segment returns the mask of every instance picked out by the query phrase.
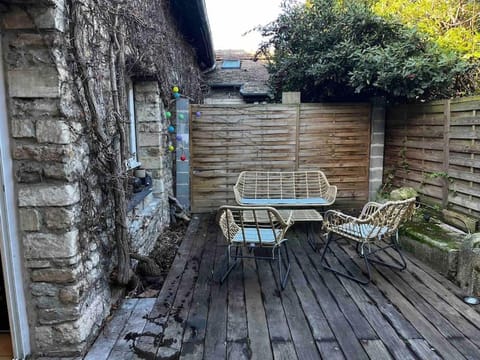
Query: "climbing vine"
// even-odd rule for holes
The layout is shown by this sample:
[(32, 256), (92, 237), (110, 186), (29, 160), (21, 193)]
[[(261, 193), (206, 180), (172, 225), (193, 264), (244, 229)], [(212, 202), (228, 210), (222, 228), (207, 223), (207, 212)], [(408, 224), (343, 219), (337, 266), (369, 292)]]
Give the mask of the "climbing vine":
[[(183, 92), (195, 101), (201, 98), (202, 90), (201, 74), (195, 66), (195, 54), (178, 34), (171, 33), (175, 26), (168, 14), (168, 3), (149, 1), (101, 0), (68, 0), (66, 12), (68, 25), (68, 35), (65, 42), (68, 54), (67, 65), (73, 80), (72, 92), (80, 106), (78, 117), (83, 126), (84, 137), (88, 148), (88, 166), (82, 180), (82, 221), (89, 241), (97, 236), (108, 260), (115, 253), (117, 257), (114, 279), (119, 285), (126, 285), (132, 280), (133, 272), (130, 267), (130, 243), (127, 225), (127, 213), (129, 182), (127, 163), (129, 157), (126, 132), (129, 121), (126, 84), (129, 79), (136, 77), (154, 79), (158, 81), (161, 97), (166, 105), (170, 102), (172, 85), (181, 85)], [(182, 51), (179, 57), (179, 45)]]

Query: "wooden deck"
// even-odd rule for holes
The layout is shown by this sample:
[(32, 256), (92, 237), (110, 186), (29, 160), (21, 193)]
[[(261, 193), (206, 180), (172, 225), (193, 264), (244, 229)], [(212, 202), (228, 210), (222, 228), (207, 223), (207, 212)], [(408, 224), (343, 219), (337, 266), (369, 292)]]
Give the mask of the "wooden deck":
[[(293, 227), (289, 235), (292, 268), (286, 289), (279, 294), (270, 262), (246, 260), (231, 273), (224, 285), (218, 283), (218, 271), (224, 260), (225, 249), (222, 237), (212, 215), (195, 215), (164, 285), (157, 299), (132, 299), (127, 301), (107, 325), (85, 358), (90, 360), (113, 359), (298, 359), (403, 359), (480, 359), (480, 315), (475, 308), (462, 302), (460, 289), (412, 257), (407, 257), (408, 267), (404, 272), (394, 272), (381, 267), (373, 271), (374, 282), (367, 286), (363, 286), (327, 271), (319, 266), (320, 254), (315, 252), (306, 244), (304, 232)], [(335, 256), (329, 256), (329, 263), (355, 271), (359, 270), (349, 258), (354, 252), (349, 246), (335, 247)]]

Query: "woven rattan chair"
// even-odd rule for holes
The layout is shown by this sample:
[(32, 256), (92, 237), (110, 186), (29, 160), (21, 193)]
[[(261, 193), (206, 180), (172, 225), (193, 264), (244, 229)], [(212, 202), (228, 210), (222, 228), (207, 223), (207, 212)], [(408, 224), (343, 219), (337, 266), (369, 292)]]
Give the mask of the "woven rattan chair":
[[(401, 223), (407, 219), (413, 214), (415, 207), (415, 198), (398, 201), (390, 201), (383, 204), (372, 202), (367, 203), (364, 207), (359, 217), (353, 217), (338, 211), (331, 210), (327, 211), (324, 217), (324, 227), (328, 232), (326, 245), (321, 256), (321, 263), (323, 267), (340, 275), (356, 281), (363, 284), (368, 284), (371, 280), (371, 276), (370, 263), (375, 263), (393, 268), (398, 270), (402, 270), (406, 268), (406, 262), (400, 250), (398, 239), (398, 229)], [(333, 241), (339, 238), (344, 238), (356, 242), (356, 249), (360, 256), (363, 257), (368, 276), (365, 280), (359, 276), (353, 276), (348, 273), (337, 270), (325, 264), (325, 256)], [(398, 259), (388, 263), (380, 260), (373, 256), (378, 252), (389, 248), (394, 249), (398, 255)]]
[[(285, 235), (288, 229), (293, 223), (291, 216), (287, 219), (282, 218), (276, 209), (271, 207), (256, 207), (228, 206), (226, 205), (219, 208), (217, 217), (219, 225), (227, 242), (227, 255), (228, 263), (225, 271), (221, 279), (222, 283), (241, 258), (249, 258), (273, 260), (278, 262), (279, 283), (282, 290), (285, 287), (290, 268), (290, 264), (288, 250)], [(248, 254), (242, 254), (245, 248)]]

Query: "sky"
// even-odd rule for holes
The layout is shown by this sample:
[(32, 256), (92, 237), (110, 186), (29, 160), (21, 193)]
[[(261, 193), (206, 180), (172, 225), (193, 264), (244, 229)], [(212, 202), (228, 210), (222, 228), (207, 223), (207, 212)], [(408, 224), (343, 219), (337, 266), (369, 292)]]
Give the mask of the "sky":
[(257, 31), (244, 36), (241, 35), (258, 25), (264, 25), (276, 19), (281, 10), (280, 8), (281, 0), (205, 0), (205, 2), (215, 50), (222, 50), (229, 49), (255, 51), (262, 40), (261, 36)]

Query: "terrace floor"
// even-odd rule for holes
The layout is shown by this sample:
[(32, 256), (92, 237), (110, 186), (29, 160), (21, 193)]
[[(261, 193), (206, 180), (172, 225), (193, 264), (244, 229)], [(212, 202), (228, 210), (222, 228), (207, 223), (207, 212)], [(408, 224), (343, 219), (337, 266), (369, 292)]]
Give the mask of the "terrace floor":
[[(224, 263), (225, 245), (212, 213), (194, 216), (163, 287), (157, 299), (128, 299), (105, 327), (85, 359), (262, 359), (330, 359), (480, 359), (480, 315), (475, 308), (464, 303), (460, 289), (411, 256), (407, 256), (408, 266), (404, 272), (395, 272), (379, 266), (373, 272), (374, 282), (365, 286), (335, 275), (319, 266), (320, 255), (307, 244), (302, 227), (293, 227), (288, 235), (292, 267), (287, 287), (280, 293), (277, 288), (270, 263), (266, 261), (243, 260), (243, 264), (234, 269), (223, 286), (218, 283), (219, 270)], [(349, 257), (355, 254), (354, 248), (346, 244), (334, 249), (335, 256), (329, 256), (329, 263), (358, 271)]]

